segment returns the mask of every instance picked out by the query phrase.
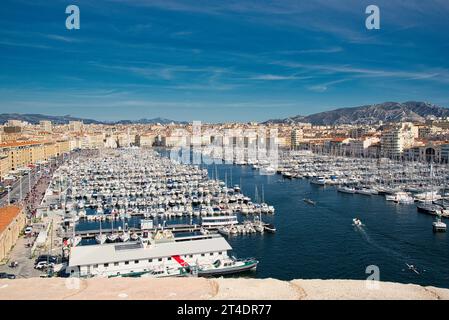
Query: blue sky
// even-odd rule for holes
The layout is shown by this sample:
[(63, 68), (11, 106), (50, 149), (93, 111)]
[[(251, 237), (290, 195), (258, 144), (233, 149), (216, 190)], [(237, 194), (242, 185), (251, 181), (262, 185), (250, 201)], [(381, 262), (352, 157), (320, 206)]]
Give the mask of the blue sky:
[[(231, 121), (256, 121), (298, 115), (304, 115), (336, 108), (391, 101), (423, 100), (449, 107), (449, 0), (417, 1), (352, 0), (266, 1), (261, 0), (195, 1), (167, 0), (113, 0), (107, 1), (7, 0), (0, 3), (0, 112), (42, 113), (56, 115), (69, 115), (106, 120), (132, 119), (162, 117), (178, 120), (198, 120), (210, 122)], [(365, 25), (365, 8), (370, 4), (379, 5), (381, 12), (381, 30), (366, 30)], [(81, 30), (65, 29), (65, 7), (70, 4), (78, 5), (81, 12)]]

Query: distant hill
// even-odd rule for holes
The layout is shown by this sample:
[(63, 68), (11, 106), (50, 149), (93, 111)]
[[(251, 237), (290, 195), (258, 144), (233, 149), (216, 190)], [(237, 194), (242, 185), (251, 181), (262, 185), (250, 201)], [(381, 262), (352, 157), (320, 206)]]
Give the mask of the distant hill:
[(176, 121), (164, 118), (161, 118), (157, 117), (159, 118), (147, 119), (145, 118), (137, 120), (123, 120), (115, 122), (117, 124), (157, 124), (155, 123), (164, 124), (168, 124), (172, 123), (181, 124), (188, 124), (188, 122), (182, 121)]
[(311, 123), (315, 125), (361, 124), (372, 124), (380, 121), (387, 122), (399, 122), (404, 121), (423, 122), (430, 117), (449, 117), (449, 109), (429, 103), (411, 101), (406, 103), (391, 102), (387, 102), (380, 104), (368, 105), (351, 108), (343, 108), (325, 112), (318, 113), (306, 116), (296, 116), (284, 119), (269, 120), (264, 123)]
[(133, 120), (124, 120), (113, 122), (93, 120), (94, 119), (89, 119), (73, 117), (69, 115), (61, 116), (53, 116), (38, 114), (29, 114), (9, 113), (0, 114), (0, 124), (3, 124), (9, 120), (17, 120), (24, 121), (28, 122), (32, 124), (37, 124), (41, 121), (47, 120), (52, 122), (54, 124), (66, 124), (70, 121), (81, 121), (85, 124), (157, 124), (155, 123), (166, 124), (174, 123), (181, 124), (185, 124), (188, 122), (180, 122), (162, 118), (147, 119)]

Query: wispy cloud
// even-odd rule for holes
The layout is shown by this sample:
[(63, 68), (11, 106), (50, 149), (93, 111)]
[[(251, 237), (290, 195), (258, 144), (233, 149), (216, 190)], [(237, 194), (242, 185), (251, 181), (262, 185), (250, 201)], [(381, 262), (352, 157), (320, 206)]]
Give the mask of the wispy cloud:
[(313, 71), (322, 72), (326, 74), (351, 74), (360, 77), (387, 78), (398, 78), (408, 80), (431, 80), (445, 82), (449, 81), (449, 74), (448, 70), (440, 70), (435, 72), (431, 70), (423, 71), (414, 71), (394, 70), (376, 69), (355, 67), (351, 65), (338, 65), (316, 64), (307, 64), (289, 61), (274, 61), (273, 64), (295, 69), (309, 70)]
[(336, 53), (344, 51), (345, 50), (341, 47), (331, 47), (327, 48), (318, 48), (314, 49), (294, 50), (290, 50), (276, 51), (276, 53), (281, 54), (287, 55), (306, 54), (317, 54), (324, 53), (322, 54), (332, 53)]
[(53, 34), (45, 34), (44, 36), (49, 39), (54, 40), (70, 43), (79, 42), (82, 40), (71, 37), (64, 36)]
[(139, 66), (108, 65), (94, 62), (91, 64), (106, 70), (115, 71), (123, 71), (136, 74), (148, 78), (161, 78), (165, 80), (171, 80), (175, 78), (176, 74), (189, 73), (205, 73), (211, 75), (224, 73), (229, 71), (228, 69), (219, 67), (197, 67), (182, 65), (154, 64), (153, 65)]
[(272, 74), (263, 74), (261, 75), (257, 75), (249, 78), (255, 80), (276, 81), (285, 80), (295, 80), (299, 78), (295, 76), (273, 75), (274, 74)]
[(18, 42), (14, 41), (2, 40), (1, 42), (0, 40), (0, 45), (6, 46), (21, 47), (25, 47), (37, 49), (52, 49), (52, 47), (45, 45), (38, 44), (32, 43)]
[(185, 38), (192, 35), (194, 33), (191, 31), (177, 31), (179, 32), (174, 32), (169, 35), (173, 38)]
[(321, 93), (326, 92), (329, 88), (330, 86), (344, 82), (351, 80), (349, 79), (338, 79), (340, 80), (330, 81), (325, 83), (309, 86), (306, 88), (309, 90), (315, 92)]

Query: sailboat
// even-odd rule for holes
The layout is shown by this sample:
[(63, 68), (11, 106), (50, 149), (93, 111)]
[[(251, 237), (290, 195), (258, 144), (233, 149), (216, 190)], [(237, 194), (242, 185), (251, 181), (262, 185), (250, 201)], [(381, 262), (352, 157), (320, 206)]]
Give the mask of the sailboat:
[(120, 241), (125, 242), (129, 241), (130, 240), (130, 236), (128, 232), (126, 231), (125, 231), (119, 236), (120, 240)]
[(112, 233), (108, 235), (107, 236), (107, 241), (112, 243), (117, 241), (118, 237), (118, 234), (114, 233), (113, 223), (113, 219), (112, 221)]
[(102, 233), (101, 218), (100, 220), (100, 232), (99, 234), (95, 236), (96, 242), (100, 244), (104, 244), (105, 243), (107, 238), (105, 234)]
[(129, 241), (130, 239), (130, 235), (128, 231), (126, 229), (128, 228), (125, 228), (125, 220), (123, 220), (123, 232), (119, 237), (120, 241), (125, 242)]

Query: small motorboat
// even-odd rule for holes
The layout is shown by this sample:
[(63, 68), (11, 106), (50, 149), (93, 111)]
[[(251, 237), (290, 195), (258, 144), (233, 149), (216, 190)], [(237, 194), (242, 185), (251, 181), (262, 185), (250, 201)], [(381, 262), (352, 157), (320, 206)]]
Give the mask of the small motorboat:
[(272, 224), (266, 224), (265, 226), (264, 224), (264, 228), (267, 232), (271, 233), (275, 233), (276, 231), (276, 227)]
[(218, 231), (220, 234), (228, 236), (229, 234), (230, 236), (230, 228), (225, 226), (224, 226), (220, 228), (219, 227)]
[(360, 219), (356, 218), (354, 218), (353, 221), (353, 225), (359, 227), (361, 227), (363, 225)]
[(420, 273), (414, 265), (410, 265), (406, 263), (407, 266), (409, 270), (413, 271), (414, 272), (419, 275)]
[(436, 221), (433, 222), (433, 231), (436, 232), (446, 232), (446, 227), (447, 229), (446, 223), (442, 222), (440, 217), (437, 217)]
[(304, 198), (306, 199), (303, 199), (304, 202), (311, 205), (315, 206), (316, 204), (316, 202), (310, 199)]

